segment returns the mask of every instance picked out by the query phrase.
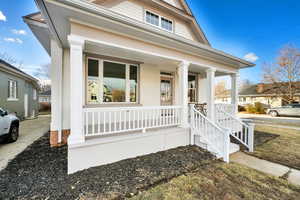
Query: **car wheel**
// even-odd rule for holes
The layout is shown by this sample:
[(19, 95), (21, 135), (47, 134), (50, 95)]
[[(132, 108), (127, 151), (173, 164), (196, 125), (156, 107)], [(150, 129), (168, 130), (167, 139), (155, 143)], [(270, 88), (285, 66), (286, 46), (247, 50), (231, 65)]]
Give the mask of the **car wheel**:
[(278, 115), (279, 114), (275, 111), (271, 111), (270, 114), (272, 117), (277, 117)]
[(8, 139), (8, 142), (12, 143), (13, 142), (17, 141), (17, 140), (19, 136), (19, 126), (16, 124), (12, 124), (10, 128)]

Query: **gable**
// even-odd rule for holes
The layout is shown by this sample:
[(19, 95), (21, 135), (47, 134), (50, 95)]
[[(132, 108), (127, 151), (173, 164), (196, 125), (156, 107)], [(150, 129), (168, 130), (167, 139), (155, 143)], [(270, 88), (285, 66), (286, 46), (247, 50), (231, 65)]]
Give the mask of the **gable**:
[(182, 10), (184, 10), (184, 9), (180, 1), (178, 0), (162, 0), (169, 4), (173, 6)]
[(190, 40), (196, 41), (203, 44), (210, 45), (200, 27), (197, 23), (190, 10), (185, 0), (88, 0), (91, 2), (104, 7), (113, 11), (120, 14), (145, 23), (145, 11), (150, 11), (173, 22), (173, 33), (180, 36)]

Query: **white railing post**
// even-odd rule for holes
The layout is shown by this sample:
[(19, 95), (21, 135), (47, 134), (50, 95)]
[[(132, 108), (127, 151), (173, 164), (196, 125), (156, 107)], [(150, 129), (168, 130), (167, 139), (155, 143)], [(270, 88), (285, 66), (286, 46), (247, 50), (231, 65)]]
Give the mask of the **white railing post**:
[(249, 152), (254, 152), (254, 131), (255, 125), (256, 124), (252, 123), (247, 124), (249, 125), (248, 141), (249, 145), (248, 143), (249, 147)]
[(230, 136), (231, 132), (230, 129), (225, 129), (224, 139), (224, 143), (223, 160), (228, 163), (229, 163), (229, 159), (230, 145)]
[(195, 116), (193, 109), (195, 105), (194, 104), (190, 104), (189, 110), (190, 118), (190, 127), (191, 125), (190, 132), (190, 145), (194, 145), (195, 143), (195, 131), (194, 133), (195, 129), (194, 131)]

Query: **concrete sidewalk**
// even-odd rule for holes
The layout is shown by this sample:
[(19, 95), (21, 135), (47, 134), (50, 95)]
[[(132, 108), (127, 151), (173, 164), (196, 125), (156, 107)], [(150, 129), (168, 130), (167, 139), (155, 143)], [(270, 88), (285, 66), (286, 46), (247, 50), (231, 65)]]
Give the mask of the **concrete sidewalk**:
[(238, 163), (243, 165), (257, 170), (265, 173), (279, 177), (286, 176), (288, 177), (287, 180), (292, 183), (298, 185), (300, 185), (300, 171), (295, 169), (292, 169), (288, 167), (275, 163), (274, 163), (251, 156), (242, 152), (238, 152), (233, 154), (230, 156), (230, 161), (233, 162)]
[(8, 144), (2, 143), (0, 143), (0, 171), (6, 167), (7, 163), (17, 155), (22, 152), (25, 148), (31, 144), (36, 140), (42, 136), (47, 132), (49, 131), (50, 127), (50, 116), (39, 116), (37, 119), (29, 120), (22, 121), (20, 125), (19, 136), (18, 140), (16, 142)]

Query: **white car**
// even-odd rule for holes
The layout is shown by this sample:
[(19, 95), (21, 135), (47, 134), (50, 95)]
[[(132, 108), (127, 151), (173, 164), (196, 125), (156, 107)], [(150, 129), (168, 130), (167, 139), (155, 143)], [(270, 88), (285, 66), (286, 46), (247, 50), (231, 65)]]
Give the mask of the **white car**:
[(13, 114), (8, 114), (8, 112), (0, 108), (0, 137), (2, 137), (6, 139), (6, 141), (10, 142), (14, 142), (18, 139), (19, 135), (19, 126), (20, 120)]

